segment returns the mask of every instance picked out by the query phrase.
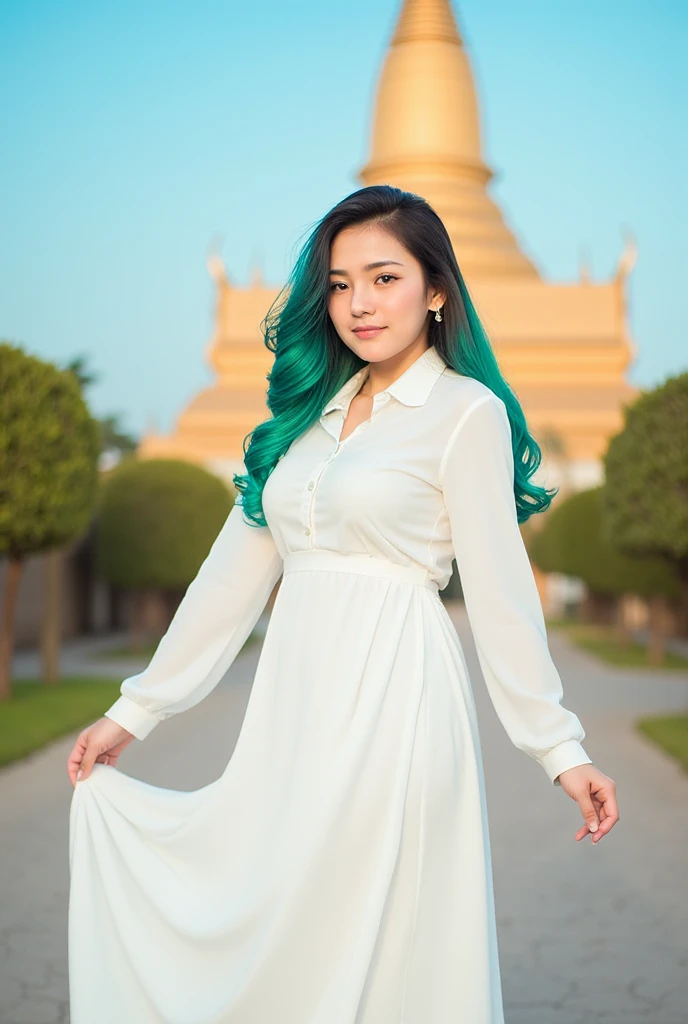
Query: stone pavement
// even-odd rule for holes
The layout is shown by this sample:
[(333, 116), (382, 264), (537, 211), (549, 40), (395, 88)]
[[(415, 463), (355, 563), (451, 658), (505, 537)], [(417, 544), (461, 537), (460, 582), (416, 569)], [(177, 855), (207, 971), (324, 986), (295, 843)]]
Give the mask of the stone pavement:
[[(461, 605), (448, 605), (467, 651), (478, 707), (487, 782), (506, 1024), (686, 1024), (688, 995), (686, 852), (688, 845), (688, 776), (632, 727), (640, 713), (688, 709), (688, 674), (611, 670), (552, 634), (549, 644), (564, 681), (565, 704), (580, 716), (588, 733), (584, 744), (594, 762), (617, 782), (622, 820), (597, 846), (573, 839), (581, 820), (578, 808), (559, 787), (552, 787), (540, 767), (511, 746), (486, 695)], [(3, 837), (0, 876), (0, 1020), (3, 1024), (61, 1024), (69, 1021), (66, 968), (67, 848), (70, 787), (64, 768), (74, 734), (0, 772), (0, 819)], [(168, 721), (143, 743), (136, 743), (123, 754), (121, 769), (157, 784), (189, 789), (208, 783), (222, 772), (238, 735), (259, 650), (252, 646), (238, 657), (225, 681), (199, 706)], [(108, 662), (111, 671), (126, 674), (117, 663)], [(97, 666), (97, 651), (84, 660)]]

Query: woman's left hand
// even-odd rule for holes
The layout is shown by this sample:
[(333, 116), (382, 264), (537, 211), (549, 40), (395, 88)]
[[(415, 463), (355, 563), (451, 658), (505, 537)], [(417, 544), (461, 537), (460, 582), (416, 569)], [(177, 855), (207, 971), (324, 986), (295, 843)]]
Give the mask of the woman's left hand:
[(575, 838), (578, 842), (590, 833), (594, 845), (610, 831), (619, 819), (616, 797), (616, 786), (614, 780), (601, 772), (591, 764), (584, 764), (564, 771), (558, 776), (561, 787), (579, 806), (586, 823), (578, 831)]

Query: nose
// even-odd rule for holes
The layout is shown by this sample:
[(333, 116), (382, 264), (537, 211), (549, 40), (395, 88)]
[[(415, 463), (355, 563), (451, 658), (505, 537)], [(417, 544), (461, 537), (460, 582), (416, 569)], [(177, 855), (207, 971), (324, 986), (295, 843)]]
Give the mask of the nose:
[(357, 317), (372, 314), (375, 310), (375, 306), (372, 295), (368, 288), (365, 285), (358, 288), (351, 288), (351, 310), (352, 316)]

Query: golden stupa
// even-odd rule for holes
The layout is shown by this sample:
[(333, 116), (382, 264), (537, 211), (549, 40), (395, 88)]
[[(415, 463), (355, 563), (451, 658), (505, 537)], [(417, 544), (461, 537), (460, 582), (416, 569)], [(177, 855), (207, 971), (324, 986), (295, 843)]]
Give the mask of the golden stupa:
[[(377, 92), (370, 157), (358, 176), (363, 185), (388, 183), (421, 195), (430, 202), (445, 223), (476, 308), (494, 345), (501, 369), (522, 403), (535, 438), (553, 438), (553, 451), (567, 463), (567, 483), (575, 489), (601, 480), (601, 459), (610, 437), (622, 427), (622, 407), (638, 393), (624, 378), (634, 353), (627, 320), (626, 283), (636, 255), (632, 241), (626, 245), (612, 279), (593, 283), (584, 267), (577, 282), (548, 283), (522, 249), (488, 190), (493, 173), (483, 160), (478, 102), (470, 64), (449, 0), (406, 0), (385, 60)], [(265, 390), (272, 355), (264, 345), (259, 325), (280, 289), (266, 287), (256, 271), (248, 288), (230, 284), (219, 256), (211, 256), (208, 265), (217, 287), (216, 323), (206, 354), (217, 380), (190, 402), (169, 437), (150, 432), (141, 440), (141, 457), (176, 457), (198, 462), (226, 478), (243, 470), (243, 438), (266, 415)]]

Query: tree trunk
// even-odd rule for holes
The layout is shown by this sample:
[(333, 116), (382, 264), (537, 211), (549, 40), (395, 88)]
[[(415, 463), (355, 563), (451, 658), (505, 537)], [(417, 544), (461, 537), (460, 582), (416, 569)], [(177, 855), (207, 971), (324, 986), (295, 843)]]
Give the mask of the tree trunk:
[(688, 637), (688, 558), (679, 560), (678, 571), (682, 589), (682, 596), (681, 613), (679, 629), (679, 635), (682, 637)]
[(616, 621), (616, 602), (614, 596), (587, 589), (582, 608), (584, 622), (595, 625), (608, 625)]
[(144, 616), (146, 636), (148, 641), (156, 641), (160, 639), (165, 631), (167, 618), (165, 604), (165, 597), (163, 592), (157, 589), (152, 588), (145, 591), (144, 602)]
[(46, 553), (44, 567), (44, 590), (43, 617), (41, 635), (42, 678), (44, 683), (53, 684), (59, 680), (59, 662), (62, 626), (61, 603), (63, 553), (59, 548)]
[(622, 649), (629, 649), (631, 641), (631, 630), (628, 623), (628, 595), (621, 595), (617, 603), (617, 612), (616, 629), (618, 641)]
[(657, 666), (664, 664), (666, 648), (666, 641), (668, 630), (668, 611), (667, 600), (664, 595), (658, 594), (652, 596), (649, 600), (649, 639), (647, 651), (647, 659), (649, 664)]
[(606, 626), (613, 627), (617, 621), (618, 615), (618, 596), (610, 594), (600, 594), (600, 623)]
[(12, 684), (11, 671), (13, 651), (17, 599), (19, 584), (24, 565), (24, 558), (8, 557), (7, 574), (4, 597), (0, 611), (0, 700), (9, 700), (12, 695)]
[(586, 624), (594, 621), (594, 596), (588, 587), (579, 607), (581, 621)]
[(130, 625), (130, 643), (132, 651), (137, 652), (141, 650), (143, 646), (144, 606), (145, 603), (144, 594), (141, 590), (137, 590), (132, 594)]

